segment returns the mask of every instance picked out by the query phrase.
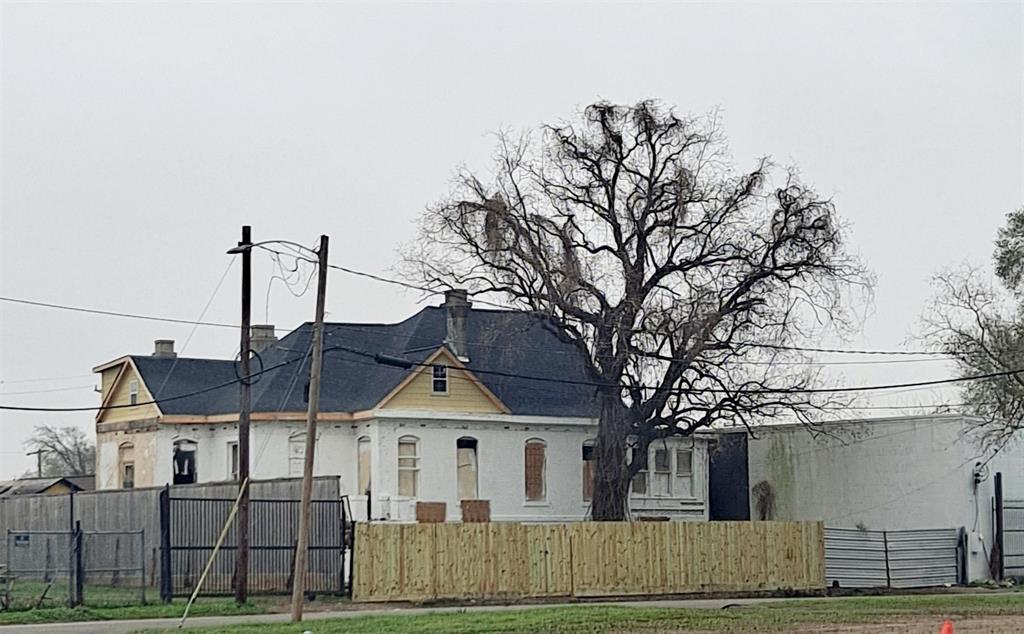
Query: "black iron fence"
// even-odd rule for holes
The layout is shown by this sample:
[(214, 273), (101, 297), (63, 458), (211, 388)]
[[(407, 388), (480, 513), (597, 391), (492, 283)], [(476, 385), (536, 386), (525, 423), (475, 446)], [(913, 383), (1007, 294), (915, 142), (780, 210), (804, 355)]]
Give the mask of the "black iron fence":
[[(237, 547), (237, 525), (231, 520), (220, 548), (215, 548), (221, 533), (229, 522), (236, 498), (204, 497), (175, 497), (168, 488), (160, 495), (160, 592), (162, 600), (191, 595), (209, 562), (210, 567), (199, 593), (208, 596), (232, 594), (234, 589), (234, 570)], [(299, 500), (253, 499), (250, 503), (249, 593), (254, 594), (286, 594), (291, 592), (298, 530)], [(306, 592), (344, 595), (350, 593), (351, 581), (350, 555), (353, 531), (348, 498), (311, 501), (309, 553), (305, 584)]]

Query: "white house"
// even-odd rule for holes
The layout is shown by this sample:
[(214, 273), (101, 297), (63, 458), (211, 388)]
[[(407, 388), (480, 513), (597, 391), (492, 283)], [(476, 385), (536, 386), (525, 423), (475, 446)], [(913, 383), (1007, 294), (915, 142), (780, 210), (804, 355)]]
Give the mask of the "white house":
[(1024, 498), (1024, 448), (1015, 442), (993, 456), (978, 443), (976, 419), (955, 414), (832, 421), (810, 431), (803, 425), (775, 425), (758, 427), (749, 440), (745, 430), (735, 432), (736, 445), (746, 445), (746, 451), (731, 451), (712, 458), (712, 496), (726, 494), (725, 486), (716, 485), (716, 473), (737, 473), (747, 467), (746, 478), (730, 480), (729, 487), (746, 486), (746, 491), (733, 490), (734, 494), (747, 496), (749, 519), (822, 520), (827, 527), (884, 530), (963, 528), (968, 535), (968, 578), (987, 579), (994, 536), (993, 517), (994, 473), (1002, 472), (1005, 498)]
[[(343, 492), (349, 495), (357, 518), (365, 517), (368, 490), (373, 518), (407, 521), (415, 518), (415, 501), (445, 502), (449, 520), (461, 519), (460, 500), (488, 499), (493, 520), (554, 521), (583, 519), (588, 515), (592, 476), (591, 450), (596, 433), (594, 395), (578, 352), (529, 313), (471, 308), (464, 292), (451, 291), (441, 307), (428, 307), (398, 324), (326, 324), (315, 474), (340, 476)], [(176, 357), (170, 341), (158, 341), (153, 356), (125, 356), (94, 368), (102, 377), (103, 408), (97, 416), (97, 489), (228, 480), (237, 477), (238, 388), (234, 361)], [(255, 479), (302, 475), (311, 324), (304, 324), (277, 342), (270, 327), (254, 327), (254, 343), (266, 372), (252, 385), (251, 474)], [(649, 469), (635, 479), (631, 501), (632, 514), (687, 519), (707, 519), (707, 443), (698, 439), (661, 439), (650, 446)], [(413, 363), (412, 368), (393, 365), (397, 359)]]

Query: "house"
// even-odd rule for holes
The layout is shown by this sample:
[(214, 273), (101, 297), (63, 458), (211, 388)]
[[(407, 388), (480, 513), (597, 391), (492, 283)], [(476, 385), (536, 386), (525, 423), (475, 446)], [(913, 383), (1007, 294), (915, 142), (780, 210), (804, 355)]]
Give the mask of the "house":
[[(426, 308), (396, 324), (326, 323), (315, 475), (338, 475), (358, 517), (366, 517), (367, 500), (374, 519), (414, 520), (416, 501), (445, 502), (449, 520), (460, 520), (460, 500), (489, 499), (492, 519), (511, 521), (564, 521), (587, 517), (592, 486), (592, 447), (596, 436), (595, 395), (578, 351), (532, 315), (524, 312), (474, 309), (463, 291), (450, 291), (441, 306)], [(102, 409), (97, 416), (97, 485), (100, 489), (229, 480), (237, 476), (238, 388), (234, 361), (176, 357), (171, 341), (159, 340), (152, 356), (124, 356), (94, 368), (102, 377)], [(253, 479), (298, 476), (302, 470), (312, 325), (307, 323), (277, 341), (272, 326), (253, 327), (254, 348), (260, 353), (253, 372), (266, 369), (252, 385), (251, 472)], [(687, 519), (707, 518), (706, 440), (690, 438), (659, 441), (650, 447), (650, 472), (641, 473), (633, 484), (632, 514)], [(373, 357), (412, 361), (412, 368), (375, 362)]]
[[(1024, 498), (1024, 446), (1012, 442), (995, 455), (984, 449), (977, 432), (980, 420), (957, 414), (932, 415), (832, 421), (811, 430), (802, 425), (772, 425), (757, 427), (749, 437), (746, 429), (722, 430), (712, 452), (710, 471), (711, 516), (727, 511), (732, 519), (777, 520), (822, 520), (826, 527), (893, 531), (918, 529), (963, 528), (967, 538), (967, 569), (970, 580), (989, 578), (990, 560), (996, 537), (993, 516), (995, 473), (1002, 473), (1005, 499)], [(1015, 537), (1007, 538), (1005, 554), (1024, 557), (1024, 541), (1017, 545)], [(1024, 530), (1024, 514), (1007, 515), (1007, 524), (1017, 521)]]
[(23, 478), (6, 481), (0, 481), (0, 497), (9, 497), (19, 495), (65, 495), (69, 493), (87, 490), (88, 476), (77, 476), (75, 477), (41, 477)]

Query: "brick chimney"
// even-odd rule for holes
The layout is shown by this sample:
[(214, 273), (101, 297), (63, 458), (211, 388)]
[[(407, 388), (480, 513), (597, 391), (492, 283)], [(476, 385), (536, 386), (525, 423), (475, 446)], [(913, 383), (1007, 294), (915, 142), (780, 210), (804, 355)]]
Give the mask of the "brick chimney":
[(250, 342), (252, 350), (259, 353), (278, 341), (274, 325), (267, 324), (261, 325), (252, 325), (250, 333)]
[(457, 358), (465, 363), (469, 361), (466, 333), (466, 324), (471, 306), (466, 289), (453, 289), (445, 292), (445, 300), (441, 307), (445, 310), (446, 324), (446, 334), (444, 342), (454, 353)]
[(164, 339), (154, 341), (154, 351), (152, 355), (153, 357), (164, 358), (175, 358), (177, 355), (174, 349), (174, 340)]

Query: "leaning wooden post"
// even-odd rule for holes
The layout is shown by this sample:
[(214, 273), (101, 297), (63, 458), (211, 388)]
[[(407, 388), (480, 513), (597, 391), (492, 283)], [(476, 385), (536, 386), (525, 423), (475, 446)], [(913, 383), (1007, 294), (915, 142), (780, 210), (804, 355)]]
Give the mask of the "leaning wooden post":
[(316, 436), (316, 427), (322, 366), (323, 330), (328, 254), (328, 236), (321, 235), (318, 253), (318, 287), (316, 307), (316, 316), (312, 336), (310, 380), (305, 445), (304, 466), (292, 592), (291, 619), (294, 623), (302, 620), (305, 574), (307, 563), (310, 517), (309, 519)]

